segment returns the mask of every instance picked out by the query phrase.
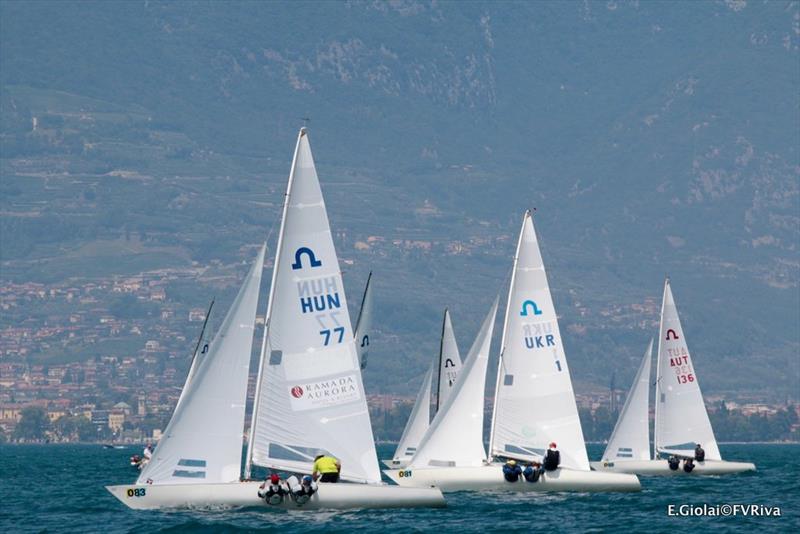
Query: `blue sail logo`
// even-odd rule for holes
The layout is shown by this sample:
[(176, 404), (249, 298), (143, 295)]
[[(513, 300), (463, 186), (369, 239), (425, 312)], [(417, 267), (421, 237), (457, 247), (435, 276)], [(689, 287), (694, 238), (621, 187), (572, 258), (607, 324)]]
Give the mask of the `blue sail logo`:
[(302, 260), (303, 255), (306, 255), (308, 257), (310, 266), (312, 268), (321, 266), (322, 262), (316, 258), (315, 254), (311, 248), (305, 247), (301, 247), (296, 250), (294, 258), (295, 260), (291, 266), (293, 270), (303, 269)]
[(532, 300), (525, 300), (522, 305), (522, 309), (520, 313), (521, 316), (529, 316), (528, 309), (531, 307), (533, 311), (533, 315), (541, 315), (542, 311), (538, 307), (536, 303)]

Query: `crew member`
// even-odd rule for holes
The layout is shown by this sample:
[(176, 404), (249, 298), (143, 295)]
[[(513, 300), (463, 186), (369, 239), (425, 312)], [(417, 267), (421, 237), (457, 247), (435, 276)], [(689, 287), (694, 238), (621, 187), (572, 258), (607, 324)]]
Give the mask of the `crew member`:
[(545, 471), (552, 471), (558, 468), (560, 464), (560, 453), (557, 449), (557, 446), (555, 442), (549, 443), (549, 448), (545, 454), (543, 463)]
[(291, 497), (298, 506), (305, 504), (316, 491), (317, 487), (311, 476), (305, 474), (300, 481), (295, 475), (291, 475), (286, 481)]
[(517, 482), (522, 474), (522, 470), (515, 460), (509, 459), (502, 468), (505, 480), (509, 482)]
[(694, 459), (698, 462), (703, 462), (705, 458), (705, 452), (703, 448), (702, 449), (701, 444), (697, 443), (694, 453)]
[(678, 470), (680, 464), (680, 460), (677, 456), (673, 454), (668, 459), (668, 465), (670, 469), (670, 470), (674, 471)]
[(259, 497), (265, 499), (268, 504), (275, 505), (280, 504), (283, 500), (284, 495), (288, 492), (282, 483), (278, 474), (272, 473), (268, 480), (261, 484), (258, 493)]
[(341, 465), (338, 459), (332, 456), (321, 454), (315, 457), (312, 474), (313, 480), (321, 482), (338, 482), (341, 469)]
[(683, 470), (687, 473), (691, 473), (695, 466), (694, 463), (693, 459), (687, 457), (684, 461)]
[(148, 443), (145, 447), (143, 451), (143, 455), (144, 459), (146, 462), (150, 460), (152, 458), (153, 448), (152, 444)]
[(304, 475), (301, 480), (301, 487), (304, 494), (310, 497), (317, 491), (318, 487), (317, 483), (313, 479), (310, 475)]
[(543, 470), (541, 464), (535, 461), (528, 464), (528, 465), (523, 472), (523, 475), (526, 481), (533, 483), (538, 481)]

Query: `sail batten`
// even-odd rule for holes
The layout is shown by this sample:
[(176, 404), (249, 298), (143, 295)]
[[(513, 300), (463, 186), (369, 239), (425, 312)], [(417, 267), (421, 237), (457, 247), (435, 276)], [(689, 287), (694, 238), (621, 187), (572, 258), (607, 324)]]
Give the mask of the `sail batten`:
[(357, 351), (341, 274), (327, 215), (306, 132), (301, 130), (295, 151), (284, 210), (270, 296), (268, 324), (263, 345), (251, 433), (250, 459), (253, 464), (301, 472), (310, 471), (315, 454), (330, 454), (342, 461), (342, 479), (378, 483), (380, 477)]
[(706, 453), (706, 458), (712, 460), (722, 460), (708, 415), (672, 293), (669, 278), (665, 282), (660, 323), (655, 406), (655, 457), (660, 453), (691, 457), (696, 444), (701, 444)]
[(490, 444), (490, 455), (497, 457), (512, 457), (530, 460), (538, 459), (552, 441), (556, 442), (561, 453), (562, 466), (589, 471), (589, 464), (568, 366), (559, 327), (531, 214), (527, 211), (524, 217), (516, 254), (504, 324), (502, 350), (499, 362)]
[(653, 341), (651, 340), (641, 362), (627, 398), (603, 455), (603, 460), (650, 460), (649, 421), (649, 405), (650, 377)]
[(171, 419), (154, 453), (153, 459), (142, 469), (137, 484), (185, 484), (234, 482), (239, 480), (241, 473), (241, 455), (248, 373), (253, 340), (255, 318), (265, 250), (265, 245), (260, 251), (239, 292), (210, 346), (209, 352), (201, 358), (196, 359)]

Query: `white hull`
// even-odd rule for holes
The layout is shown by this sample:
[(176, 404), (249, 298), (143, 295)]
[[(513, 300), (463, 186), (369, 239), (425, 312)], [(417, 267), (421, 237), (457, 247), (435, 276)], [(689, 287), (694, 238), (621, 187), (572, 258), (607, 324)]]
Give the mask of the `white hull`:
[(444, 492), (463, 491), (503, 491), (526, 492), (561, 492), (565, 491), (586, 492), (629, 492), (640, 491), (641, 487), (638, 478), (634, 475), (593, 471), (582, 471), (563, 468), (543, 473), (542, 477), (535, 483), (526, 482), (521, 476), (519, 481), (512, 483), (505, 480), (502, 471), (502, 463), (476, 467), (436, 467), (419, 469), (387, 470), (383, 472), (400, 486), (417, 488), (436, 486)]
[(261, 482), (257, 481), (211, 484), (152, 485), (129, 485), (107, 486), (108, 490), (129, 508), (142, 510), (170, 508), (255, 507), (310, 510), (331, 509), (401, 508), (422, 507), (443, 507), (446, 503), (440, 491), (434, 488), (403, 488), (395, 486), (342, 483), (321, 483), (317, 492), (308, 502), (299, 506), (287, 496), (280, 505), (270, 505), (256, 495)]
[(670, 469), (666, 459), (659, 460), (626, 460), (591, 462), (591, 467), (597, 471), (634, 474), (652, 476), (674, 476), (717, 475), (732, 474), (756, 470), (754, 463), (707, 460), (703, 462), (695, 462), (695, 467), (690, 474), (683, 471), (683, 461), (676, 471)]

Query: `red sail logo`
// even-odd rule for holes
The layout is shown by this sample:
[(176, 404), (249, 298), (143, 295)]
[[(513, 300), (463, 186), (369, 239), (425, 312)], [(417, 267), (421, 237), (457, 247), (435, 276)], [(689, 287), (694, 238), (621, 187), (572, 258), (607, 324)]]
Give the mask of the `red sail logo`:
[(302, 387), (298, 386), (296, 386), (291, 389), (291, 393), (293, 397), (298, 398), (302, 397), (304, 392), (303, 391)]

